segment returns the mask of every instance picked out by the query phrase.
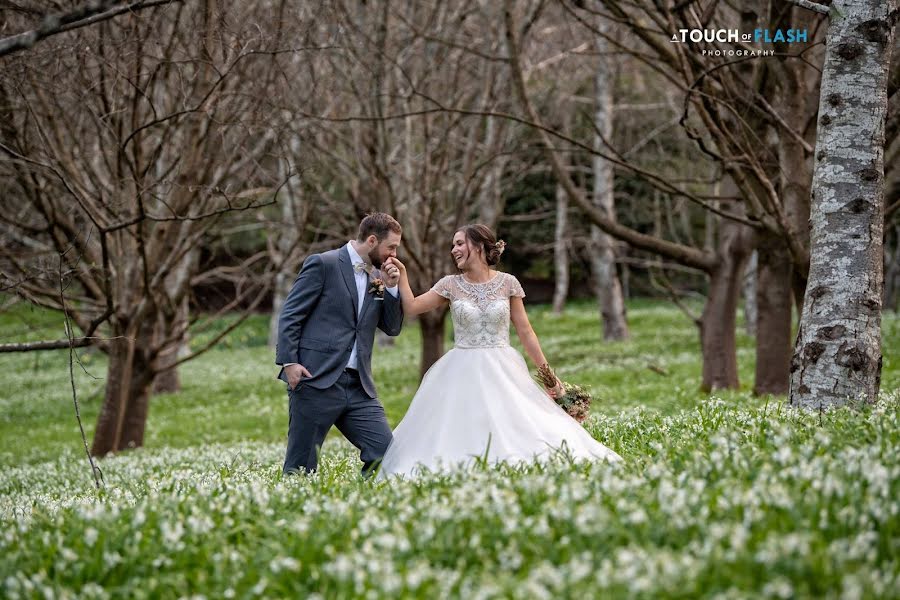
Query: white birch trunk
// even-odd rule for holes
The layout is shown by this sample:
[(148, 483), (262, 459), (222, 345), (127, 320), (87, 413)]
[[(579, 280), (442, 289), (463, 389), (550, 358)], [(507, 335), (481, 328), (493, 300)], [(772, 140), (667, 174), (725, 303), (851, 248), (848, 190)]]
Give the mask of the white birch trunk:
[(565, 306), (569, 288), (569, 257), (567, 245), (567, 223), (568, 197), (563, 187), (558, 184), (556, 190), (556, 215), (554, 249), (554, 264), (555, 284), (552, 309), (555, 314), (561, 314)]
[(897, 9), (897, 0), (835, 0), (832, 7), (821, 87), (812, 194), (810, 270), (797, 341), (792, 362), (790, 404), (808, 408), (822, 408), (876, 400), (880, 384), (881, 362), (881, 295), (883, 283), (882, 244), (884, 209), (884, 130), (887, 105), (887, 81), (893, 35), (892, 11)]
[(900, 224), (895, 224), (893, 228), (893, 232), (887, 236), (888, 240), (888, 246), (885, 250), (884, 258), (885, 268), (885, 283), (883, 295), (884, 309), (889, 310), (896, 311), (897, 307), (898, 289), (900, 286)]
[[(621, 285), (616, 272), (614, 239), (592, 224), (590, 261), (595, 289), (601, 315), (604, 340), (623, 340), (629, 337)], [(598, 134), (595, 138), (595, 146), (602, 149), (603, 139), (610, 141), (612, 133), (612, 85), (609, 59), (605, 55), (609, 43), (603, 38), (597, 35), (595, 42), (599, 58), (595, 80), (596, 87), (595, 126)], [(593, 160), (594, 184), (593, 203), (611, 219), (615, 219), (612, 164), (596, 155)]]
[(273, 288), (273, 301), (268, 342), (268, 346), (274, 349), (278, 338), (278, 323), (283, 304), (298, 273), (301, 265), (287, 264), (291, 261), (285, 261), (286, 256), (300, 234), (293, 225), (296, 223), (296, 213), (294, 202), (300, 200), (296, 194), (287, 193), (281, 203), (281, 223), (279, 239), (276, 243), (278, 255), (277, 259), (284, 262), (275, 276), (275, 284)]
[(743, 308), (746, 334), (752, 336), (756, 336), (757, 314), (758, 316), (757, 303), (757, 269), (758, 255), (756, 250), (754, 250), (745, 268), (743, 279), (742, 288), (744, 304)]

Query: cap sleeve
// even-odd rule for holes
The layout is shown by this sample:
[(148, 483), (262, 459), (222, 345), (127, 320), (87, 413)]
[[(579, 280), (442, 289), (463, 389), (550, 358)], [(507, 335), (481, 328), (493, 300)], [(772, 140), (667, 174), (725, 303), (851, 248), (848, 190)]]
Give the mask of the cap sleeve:
[(507, 274), (508, 283), (507, 283), (509, 294), (509, 296), (514, 297), (524, 298), (526, 294), (525, 293), (520, 283), (516, 277), (510, 274)]
[(438, 280), (430, 290), (433, 291), (445, 298), (450, 299), (452, 298), (452, 294), (450, 289), (451, 285), (452, 276), (448, 275)]

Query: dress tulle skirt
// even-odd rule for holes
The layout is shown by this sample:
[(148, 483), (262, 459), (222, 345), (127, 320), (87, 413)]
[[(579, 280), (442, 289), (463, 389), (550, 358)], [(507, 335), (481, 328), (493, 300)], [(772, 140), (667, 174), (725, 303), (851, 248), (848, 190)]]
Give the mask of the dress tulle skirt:
[(531, 461), (549, 456), (561, 449), (572, 457), (618, 461), (620, 456), (596, 440), (561, 408), (532, 380), (523, 357), (514, 347), (507, 346), (484, 348), (453, 348), (438, 361), (427, 372), (404, 417), (393, 433), (393, 440), (386, 453), (379, 474), (380, 479), (393, 475), (412, 475), (423, 468), (435, 471), (473, 462), (486, 456), (489, 463)]

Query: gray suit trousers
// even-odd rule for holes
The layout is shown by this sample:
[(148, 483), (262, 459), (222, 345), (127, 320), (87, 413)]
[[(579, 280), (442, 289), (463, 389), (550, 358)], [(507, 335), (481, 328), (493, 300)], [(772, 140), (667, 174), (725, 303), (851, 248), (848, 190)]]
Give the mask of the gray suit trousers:
[(377, 398), (371, 398), (364, 389), (357, 371), (348, 369), (341, 374), (333, 385), (325, 389), (313, 389), (301, 381), (294, 390), (289, 390), (289, 413), (288, 440), (283, 470), (285, 474), (297, 472), (311, 472), (316, 470), (320, 448), (331, 426), (335, 425), (348, 440), (360, 450), (360, 458), (364, 464), (362, 472), (366, 476), (371, 475), (380, 463), (392, 439), (392, 435), (383, 407)]

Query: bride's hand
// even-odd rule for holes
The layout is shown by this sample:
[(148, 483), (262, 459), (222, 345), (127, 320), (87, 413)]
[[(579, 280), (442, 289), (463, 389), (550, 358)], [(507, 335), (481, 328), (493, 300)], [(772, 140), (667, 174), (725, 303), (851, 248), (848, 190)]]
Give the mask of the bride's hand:
[(385, 260), (381, 266), (381, 272), (385, 279), (385, 284), (389, 287), (394, 287), (398, 285), (401, 277), (401, 272), (393, 257), (390, 257)]
[(554, 400), (559, 398), (565, 395), (565, 391), (564, 386), (561, 380), (558, 378), (555, 380), (557, 381), (556, 385), (552, 388), (545, 388), (546, 393)]
[(394, 266), (398, 269), (399, 273), (399, 278), (406, 276), (406, 268), (404, 264), (395, 257), (389, 257), (386, 262)]

